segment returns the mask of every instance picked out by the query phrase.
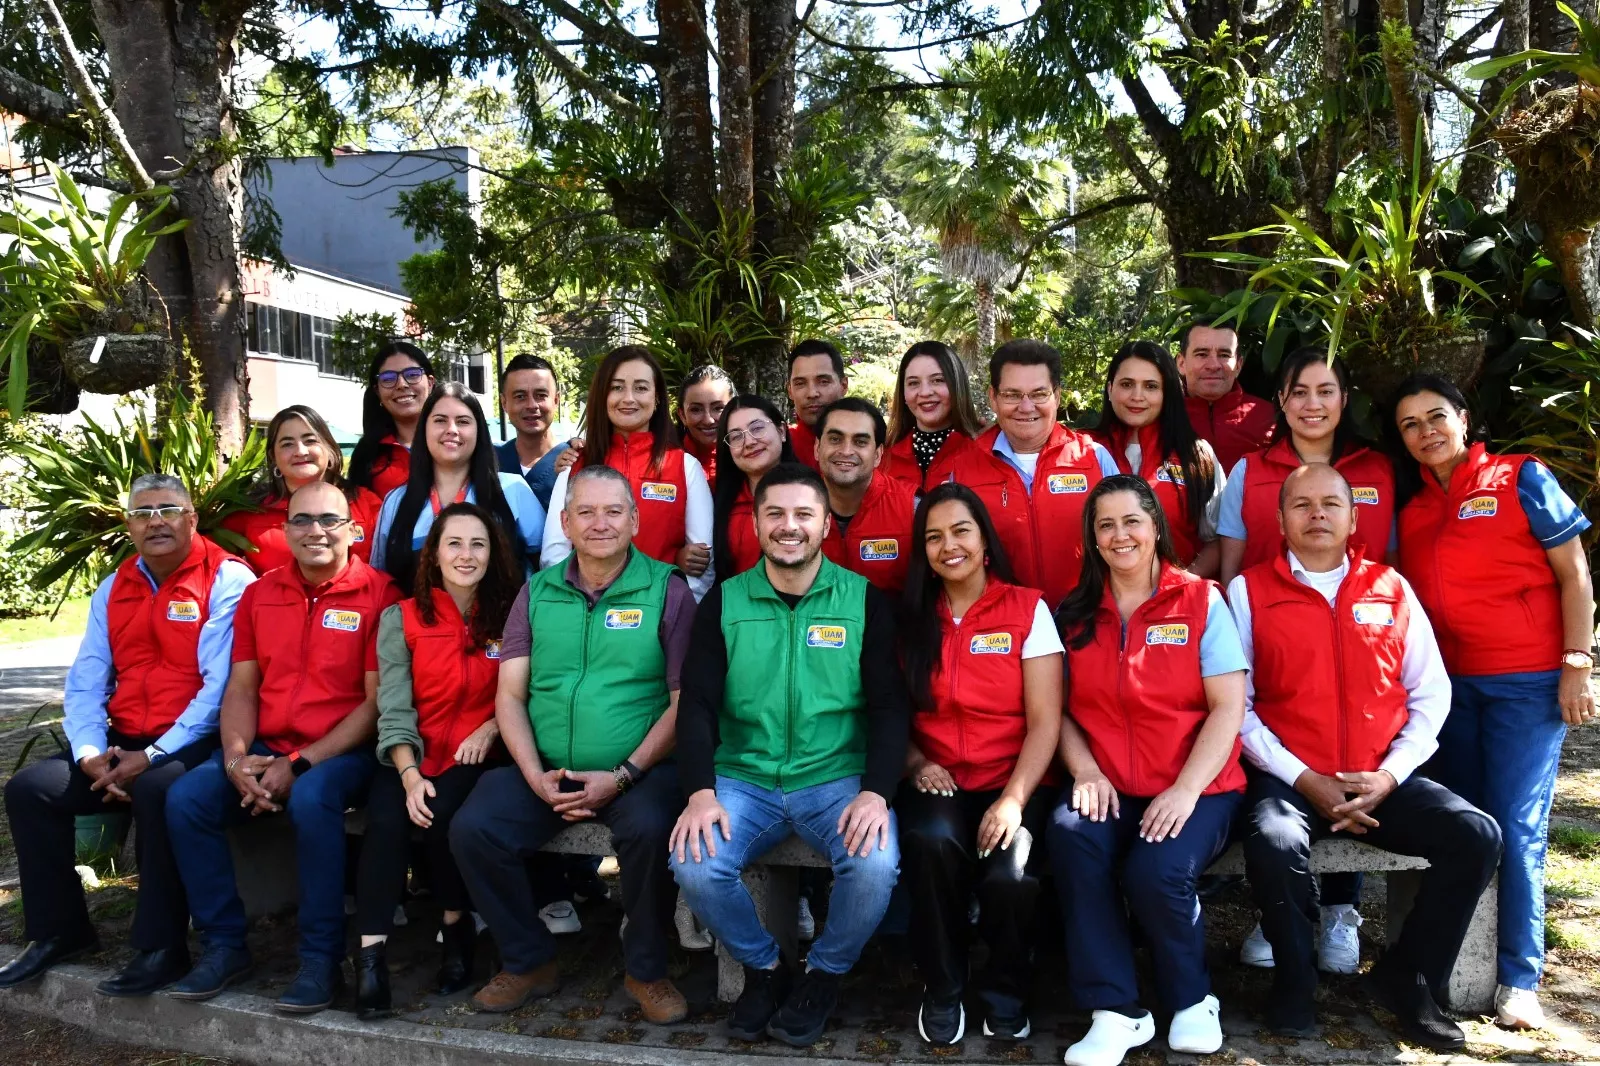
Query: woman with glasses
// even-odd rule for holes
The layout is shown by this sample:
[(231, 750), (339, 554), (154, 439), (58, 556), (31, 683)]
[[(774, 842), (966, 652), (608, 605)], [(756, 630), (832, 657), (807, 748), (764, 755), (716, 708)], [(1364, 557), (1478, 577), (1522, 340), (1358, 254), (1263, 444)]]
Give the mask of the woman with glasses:
[(684, 450), (702, 464), (709, 486), (715, 491), (718, 453), (718, 427), (722, 413), (737, 391), (725, 371), (714, 365), (707, 364), (692, 369), (679, 386), (677, 397), (676, 424)]
[(753, 492), (760, 479), (781, 462), (792, 463), (797, 461), (778, 410), (770, 401), (753, 393), (736, 396), (723, 410), (717, 451), (719, 464), (725, 474), (716, 492), (714, 503), (714, 551), (719, 563), (717, 577), (719, 583), (756, 565), (762, 557), (754, 526)]
[(491, 513), (473, 503), (453, 503), (440, 512), (419, 555), (415, 596), (385, 610), (378, 625), (378, 757), (380, 762), (368, 803), (368, 824), (360, 856), (357, 895), (360, 948), (356, 963), (358, 1017), (371, 1018), (393, 1014), (385, 945), (403, 894), (412, 832), (421, 829), (434, 897), (442, 909), (442, 956), (435, 983), (436, 994), (449, 995), (466, 988), (472, 977), (476, 936), (466, 891), (449, 846), (450, 822), (484, 771), (504, 761), (494, 715), (500, 640), (505, 620), (524, 580), (519, 554), (511, 550)]
[[(702, 464), (680, 446), (668, 410), (668, 395), (660, 365), (646, 347), (627, 344), (612, 350), (599, 365), (588, 394), (583, 452), (576, 466), (607, 465), (626, 475), (633, 487), (639, 525), (632, 544), (650, 557), (676, 566), (686, 574), (697, 602), (714, 583), (712, 540), (713, 508), (710, 488)], [(553, 506), (545, 522), (540, 563), (546, 567), (566, 561), (572, 548), (561, 525), (561, 507)], [(569, 471), (562, 471), (555, 484), (551, 501), (564, 501)]]
[(290, 405), (276, 414), (267, 427), (268, 461), (256, 499), (256, 510), (235, 512), (222, 520), (220, 527), (243, 538), (249, 549), (241, 556), (258, 576), (292, 561), (285, 534), (289, 496), (304, 485), (323, 480), (343, 490), (349, 502), (351, 519), (351, 555), (369, 561), (376, 521), (382, 502), (372, 491), (352, 485), (341, 474), (343, 455), (327, 424), (315, 410), (303, 405)]
[(393, 341), (379, 348), (370, 365), (363, 402), (363, 433), (350, 458), (349, 477), (354, 484), (369, 489), (381, 499), (406, 482), (410, 472), (410, 451), (424, 406), (436, 382), (429, 357), (419, 347), (404, 341)]
[(412, 591), (417, 557), (437, 516), (452, 503), (475, 503), (493, 516), (524, 568), (536, 564), (545, 512), (521, 475), (500, 472), (484, 414), (475, 396), (463, 385), (452, 382), (437, 387), (423, 406), (419, 428), (425, 447), (412, 451), (410, 478), (404, 486), (391, 491), (382, 507), (371, 561), (373, 566), (387, 571), (407, 595)]
[(952, 466), (983, 428), (972, 402), (966, 366), (949, 346), (939, 341), (922, 341), (910, 347), (902, 358), (890, 404), (888, 446), (878, 472), (908, 483), (919, 492), (951, 478)]

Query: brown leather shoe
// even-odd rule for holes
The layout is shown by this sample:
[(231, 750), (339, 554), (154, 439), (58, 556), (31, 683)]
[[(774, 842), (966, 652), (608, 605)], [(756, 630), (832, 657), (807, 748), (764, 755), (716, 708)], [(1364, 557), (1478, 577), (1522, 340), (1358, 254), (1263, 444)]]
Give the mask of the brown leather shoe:
[(623, 989), (640, 1006), (642, 1018), (653, 1024), (673, 1024), (681, 1021), (687, 1016), (688, 1008), (686, 999), (670, 980), (664, 977), (650, 982), (639, 981), (631, 976), (626, 976)]
[(494, 1013), (504, 1013), (518, 1009), (532, 999), (553, 995), (560, 987), (558, 965), (553, 961), (526, 974), (515, 974), (508, 971), (501, 971), (473, 996), (473, 1003), (479, 1010)]

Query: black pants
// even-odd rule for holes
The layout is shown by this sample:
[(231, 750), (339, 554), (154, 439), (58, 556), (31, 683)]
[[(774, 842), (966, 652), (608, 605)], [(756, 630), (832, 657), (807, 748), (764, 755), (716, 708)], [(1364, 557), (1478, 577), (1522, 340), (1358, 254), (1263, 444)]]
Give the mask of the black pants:
[[(34, 941), (86, 932), (91, 926), (83, 887), (75, 869), (75, 816), (131, 810), (137, 825), (135, 847), (140, 882), (130, 943), (138, 951), (178, 948), (185, 944), (189, 920), (187, 901), (170, 844), (165, 808), (168, 789), (191, 768), (207, 760), (218, 745), (214, 736), (179, 749), (140, 775), (126, 788), (132, 803), (104, 802), (105, 793), (90, 790), (91, 780), (66, 752), (29, 766), (12, 777), (5, 786), (6, 810), (18, 858), (25, 918), (25, 940)], [(110, 731), (106, 745), (141, 751), (159, 738), (132, 738)]]
[[(1415, 904), (1384, 964), (1423, 975), (1441, 1006), (1446, 1004), (1449, 978), (1479, 898), (1498, 866), (1502, 834), (1493, 819), (1434, 781), (1413, 775), (1393, 791), (1371, 815), (1381, 824), (1351, 838), (1386, 851), (1428, 859)], [(1274, 996), (1294, 997), (1309, 1008), (1315, 985), (1315, 901), (1309, 864), (1312, 842), (1329, 836), (1330, 823), (1318, 815), (1305, 797), (1272, 775), (1251, 770), (1247, 793), (1244, 850), (1248, 877), (1262, 915), (1263, 932), (1274, 950)]]
[[(453, 821), (450, 837), (452, 850), (474, 904), (494, 935), (507, 972), (528, 973), (553, 960), (557, 943), (541, 921), (525, 862), (568, 824), (532, 792), (518, 767), (508, 766), (485, 773)], [(654, 767), (630, 790), (596, 812), (596, 819), (610, 828), (621, 869), (622, 907), (629, 920), (622, 939), (626, 972), (637, 980), (650, 981), (667, 976), (668, 944), (677, 892), (667, 861), (667, 838), (684, 805), (675, 764), (668, 762)]]
[[(367, 828), (361, 847), (357, 878), (358, 930), (362, 936), (387, 936), (392, 933), (394, 914), (403, 897), (414, 826), (407, 811), (405, 782), (393, 767), (381, 766), (373, 779), (367, 809)], [(482, 775), (497, 764), (457, 765), (431, 779), (437, 794), (426, 803), (434, 818), (431, 827), (421, 831), (434, 896), (444, 911), (467, 910), (468, 896), (449, 846), (450, 824)]]
[(988, 964), (972, 981), (988, 1015), (1009, 1019), (1022, 1015), (1032, 976), (1032, 927), (1040, 885), (1036, 870), (1043, 859), (1044, 834), (1055, 799), (1055, 788), (1039, 787), (1024, 809), (1022, 825), (1008, 849), (995, 848), (985, 859), (977, 856), (978, 829), (985, 811), (1000, 797), (1000, 791), (976, 792), (958, 791), (953, 797), (925, 794), (903, 781), (896, 798), (902, 868), (911, 897), (910, 931), (914, 958), (930, 997), (947, 1002), (961, 998), (967, 983), (969, 946), (968, 902), (975, 893), (980, 905), (978, 932), (989, 948)]

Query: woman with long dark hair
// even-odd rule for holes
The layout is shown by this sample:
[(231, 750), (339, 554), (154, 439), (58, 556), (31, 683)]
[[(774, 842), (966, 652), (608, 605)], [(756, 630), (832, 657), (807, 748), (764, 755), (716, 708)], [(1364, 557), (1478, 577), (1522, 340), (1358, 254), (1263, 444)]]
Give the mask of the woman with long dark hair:
[(1232, 615), (1216, 585), (1180, 568), (1161, 506), (1148, 482), (1122, 473), (1096, 484), (1086, 501), (1082, 531), (1086, 547), (1078, 583), (1056, 615), (1067, 650), (1068, 714), (1061, 727), (1061, 753), (1071, 779), (1049, 829), (1049, 850), (1061, 902), (1072, 999), (1094, 1015), (1089, 1033), (1065, 1052), (1067, 1066), (1111, 1066), (1155, 1036), (1155, 1018), (1139, 1002), (1128, 913), (1140, 924), (1150, 944), (1159, 998), (1172, 1017), (1166, 1045), (1173, 1051), (1209, 1055), (1222, 1045), (1218, 1000), (1211, 992), (1196, 880), (1228, 845), (1231, 824), (1242, 801), (1246, 778), (1238, 760), (1248, 666)]
[(1181, 379), (1172, 356), (1163, 345), (1148, 341), (1135, 341), (1122, 345), (1110, 364), (1103, 389), (1103, 401), (1095, 435), (1109, 451), (1123, 473), (1137, 474), (1150, 484), (1163, 508), (1180, 564), (1201, 577), (1216, 577), (1220, 562), (1216, 526), (1226, 479), (1209, 444), (1195, 436), (1184, 405)]
[(363, 402), (363, 432), (349, 460), (349, 478), (354, 484), (369, 489), (381, 499), (405, 483), (410, 471), (410, 451), (425, 403), (436, 383), (431, 360), (421, 348), (408, 342), (396, 340), (379, 347), (369, 366)]
[[(685, 571), (697, 601), (710, 589), (715, 579), (712, 545), (713, 508), (710, 488), (702, 465), (681, 447), (668, 410), (668, 393), (660, 365), (646, 347), (627, 344), (610, 351), (597, 368), (587, 400), (583, 451), (575, 466), (608, 465), (627, 476), (634, 490), (640, 525), (633, 542), (644, 554)], [(543, 529), (541, 564), (546, 567), (563, 562), (572, 551), (560, 522), (561, 508), (552, 508)], [(551, 499), (564, 501), (568, 470), (557, 477)]]
[(732, 380), (722, 368), (711, 363), (693, 368), (678, 386), (675, 422), (684, 450), (702, 464), (710, 488), (715, 492), (718, 463), (718, 429), (723, 411), (737, 393)]
[(343, 490), (349, 503), (352, 533), (351, 554), (368, 562), (374, 539), (375, 525), (382, 501), (371, 491), (355, 486), (342, 475), (343, 454), (325, 420), (311, 407), (293, 404), (276, 413), (265, 430), (269, 455), (255, 496), (256, 510), (236, 512), (223, 520), (220, 527), (244, 537), (251, 549), (241, 557), (258, 576), (292, 561), (284, 528), (290, 495), (304, 485), (323, 480)]
[(974, 407), (966, 365), (947, 344), (930, 340), (913, 344), (902, 357), (890, 402), (888, 446), (878, 472), (906, 482), (918, 491), (951, 478), (951, 465), (983, 427)]
[(436, 387), (423, 407), (420, 428), (424, 446), (411, 451), (411, 473), (405, 485), (392, 491), (383, 503), (371, 564), (388, 572), (408, 595), (412, 589), (418, 555), (437, 516), (451, 503), (476, 503), (495, 518), (515, 553), (530, 567), (537, 559), (545, 512), (521, 475), (500, 472), (485, 416), (475, 396), (463, 385), (452, 382)]
[(939, 1047), (959, 1043), (966, 1027), (963, 999), (968, 980), (967, 906), (974, 893), (980, 903), (978, 932), (989, 947), (988, 964), (974, 979), (985, 1037), (1022, 1040), (1031, 1032), (1025, 999), (1031, 982), (1032, 930), (1043, 853), (1041, 837), (1056, 799), (1051, 770), (1062, 720), (1062, 644), (1039, 591), (1017, 586), (989, 515), (976, 493), (961, 484), (942, 483), (923, 496), (914, 519), (899, 641), (914, 708), (904, 780), (896, 797), (903, 868), (910, 884), (912, 950), (925, 988), (917, 1026), (924, 1040)]
[(379, 624), (378, 757), (382, 765), (374, 778), (367, 808), (368, 824), (360, 855), (357, 894), (360, 949), (356, 960), (358, 1017), (369, 1018), (392, 1014), (386, 946), (403, 893), (412, 831), (419, 828), (428, 857), (433, 895), (442, 909), (442, 957), (436, 980), (436, 993), (446, 996), (464, 989), (472, 978), (476, 936), (466, 891), (449, 846), (450, 822), (484, 771), (503, 762), (495, 716), (500, 639), (508, 613), (524, 581), (520, 553), (511, 549), (492, 514), (473, 503), (454, 503), (440, 511), (419, 554), (415, 595), (383, 611)]
[(1398, 462), (1401, 483), (1413, 487), (1399, 514), (1400, 567), (1432, 621), (1451, 682), (1451, 706), (1425, 774), (1495, 818), (1504, 833), (1504, 851), (1500, 867), (1496, 1015), (1502, 1026), (1542, 1029), (1545, 1018), (1536, 993), (1544, 963), (1544, 875), (1548, 822), (1566, 729), (1592, 720), (1596, 711), (1589, 688), (1595, 615), (1593, 579), (1579, 535), (1592, 525), (1545, 467), (1531, 455), (1489, 453), (1459, 388), (1439, 376), (1418, 374), (1401, 384), (1392, 418), (1405, 452)]
[(753, 521), (753, 492), (760, 479), (779, 464), (798, 462), (788, 437), (785, 424), (775, 405), (757, 394), (743, 394), (735, 397), (724, 409), (719, 426), (717, 453), (719, 468), (725, 473), (714, 494), (714, 552), (719, 562), (716, 579), (719, 583), (755, 566), (762, 559)]

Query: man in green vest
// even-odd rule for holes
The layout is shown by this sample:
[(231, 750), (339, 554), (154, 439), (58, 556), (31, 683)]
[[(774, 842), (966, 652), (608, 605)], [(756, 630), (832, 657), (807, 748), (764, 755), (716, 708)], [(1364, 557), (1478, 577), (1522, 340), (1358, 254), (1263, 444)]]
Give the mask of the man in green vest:
[[(723, 583), (706, 596), (698, 611), (684, 672), (678, 735), (682, 783), (689, 803), (672, 831), (673, 871), (691, 907), (745, 970), (745, 988), (728, 1021), (729, 1035), (749, 1041), (767, 1034), (799, 1048), (819, 1039), (835, 1004), (841, 979), (852, 968), (886, 910), (900, 865), (895, 823), (888, 805), (905, 763), (910, 705), (898, 663), (892, 603), (864, 578), (827, 560), (820, 552), (829, 527), (829, 497), (819, 474), (799, 464), (780, 464), (757, 485), (753, 515), (764, 563)], [(793, 834), (830, 859), (835, 880), (826, 926), (811, 948), (803, 975), (793, 983), (774, 939), (763, 927), (741, 876), (744, 867)]]
[(640, 520), (628, 479), (610, 467), (594, 466), (575, 473), (568, 482), (561, 524), (574, 549), (567, 563), (535, 574), (510, 609), (501, 643), (496, 715), (503, 743), (515, 764), (485, 773), (451, 824), (451, 846), (476, 909), (488, 923), (503, 960), (503, 970), (473, 997), (478, 1009), (505, 1013), (559, 989), (555, 940), (541, 920), (525, 863), (568, 824), (593, 819), (609, 827), (621, 868), (626, 992), (639, 1003), (644, 1019), (661, 1025), (683, 1020), (687, 1002), (667, 976), (669, 934), (677, 895), (667, 863), (668, 835), (682, 804), (677, 768), (671, 760), (680, 675), (696, 605), (683, 574), (631, 547)]

